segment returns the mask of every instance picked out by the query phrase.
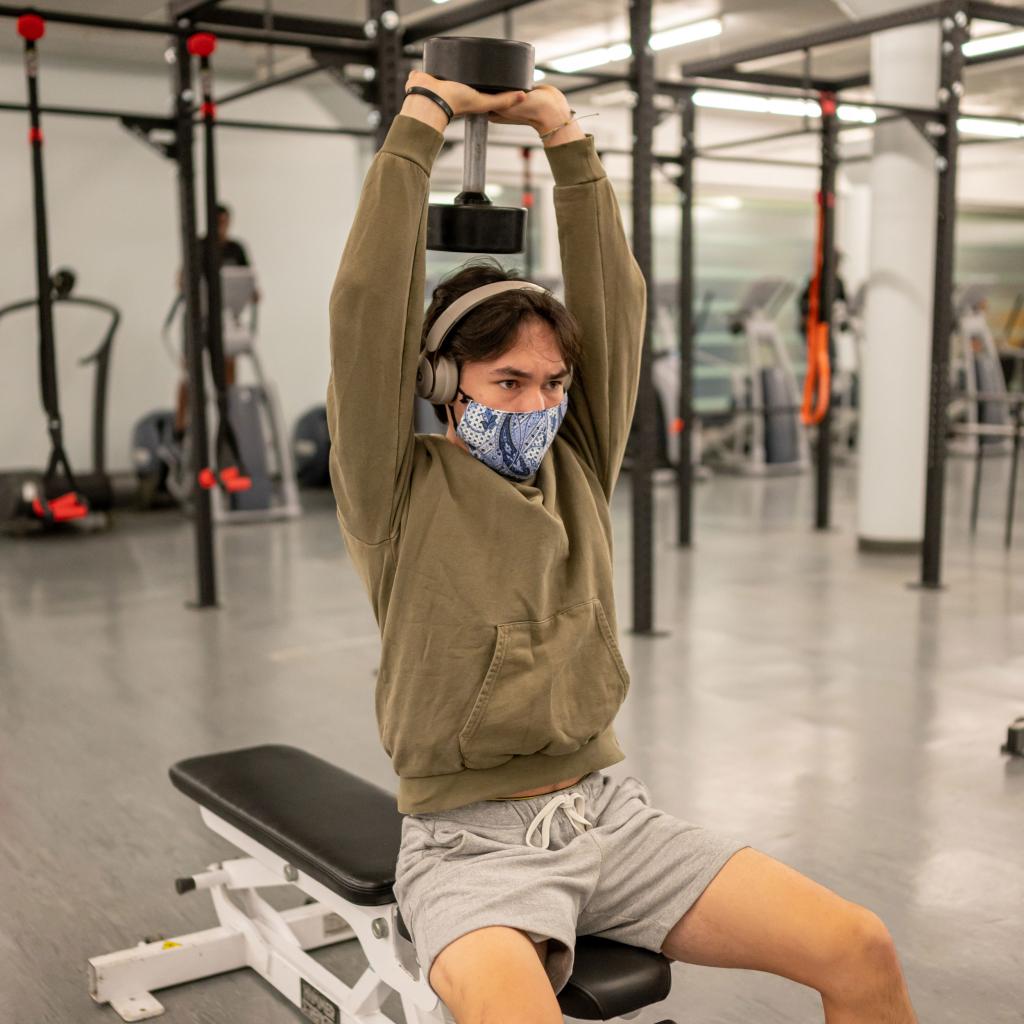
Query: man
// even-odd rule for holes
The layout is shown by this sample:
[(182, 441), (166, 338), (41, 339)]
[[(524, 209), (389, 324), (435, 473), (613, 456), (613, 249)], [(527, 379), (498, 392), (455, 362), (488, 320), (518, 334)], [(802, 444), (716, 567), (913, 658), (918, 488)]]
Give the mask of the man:
[[(227, 204), (217, 203), (216, 235), (219, 257), (219, 266), (250, 266), (248, 253), (241, 242), (229, 237), (231, 212)], [(188, 418), (189, 387), (187, 377), (182, 377), (179, 381), (177, 393), (174, 428), (174, 436), (179, 442), (184, 435)], [(198, 240), (195, 257), (201, 273), (205, 278), (205, 252), (207, 235)], [(225, 356), (225, 379), (228, 387), (234, 383), (236, 375), (236, 362), (234, 356)], [(184, 289), (183, 272), (179, 270), (177, 281), (180, 296)], [(255, 302), (260, 302), (260, 294), (257, 289), (252, 297)]]
[[(394, 889), (428, 981), (460, 1024), (561, 1024), (556, 994), (570, 977), (576, 934), (594, 934), (659, 951), (676, 960), (773, 972), (818, 989), (829, 1024), (909, 1024), (915, 1020), (891, 938), (879, 918), (738, 841), (689, 824), (653, 807), (646, 787), (636, 777), (617, 781), (600, 770), (624, 759), (611, 724), (630, 684), (615, 638), (609, 501), (625, 449), (637, 391), (645, 309), (645, 284), (626, 241), (615, 197), (589, 136), (584, 137), (563, 94), (551, 87), (492, 96), (414, 71), (402, 109), (367, 175), (331, 296), (331, 376), (328, 392), (332, 479), (344, 541), (369, 594), (383, 638), (375, 701), (381, 740), (399, 778), (398, 808), (405, 815)], [(490, 112), (492, 121), (532, 126), (543, 141), (553, 174), (566, 303), (494, 266), (475, 262), (440, 283), (424, 319), (425, 241), (430, 170), (452, 116)], [(444, 411), (447, 435), (413, 435), (414, 393)]]

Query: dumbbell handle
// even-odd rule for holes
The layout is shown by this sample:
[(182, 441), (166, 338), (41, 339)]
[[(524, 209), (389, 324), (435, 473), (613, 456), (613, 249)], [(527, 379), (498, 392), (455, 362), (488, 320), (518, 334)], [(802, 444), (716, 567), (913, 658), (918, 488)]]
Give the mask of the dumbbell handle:
[[(488, 114), (467, 114), (466, 119), (463, 182), (463, 196), (485, 196), (486, 159), (486, 148), (489, 123)], [(484, 201), (476, 198), (476, 202)]]

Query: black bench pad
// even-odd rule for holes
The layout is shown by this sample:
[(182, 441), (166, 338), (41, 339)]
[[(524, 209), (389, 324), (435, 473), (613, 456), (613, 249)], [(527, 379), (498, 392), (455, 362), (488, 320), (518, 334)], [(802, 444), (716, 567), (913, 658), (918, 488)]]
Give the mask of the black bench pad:
[(402, 819), (394, 795), (305, 751), (286, 745), (266, 745), (187, 759), (172, 766), (169, 774), (174, 786), (219, 817), (254, 838), (298, 869), (357, 905), (372, 906), (394, 903), (393, 882), (401, 839)]
[[(393, 880), (401, 839), (402, 820), (394, 795), (303, 750), (285, 745), (266, 745), (187, 759), (172, 766), (169, 773), (174, 786), (219, 817), (261, 843), (301, 871), (356, 905), (373, 906), (394, 903)], [(667, 998), (671, 987), (670, 961), (664, 955), (593, 936), (577, 938), (573, 975), (557, 997), (564, 1014), (582, 1020), (608, 1020)], [(399, 928), (408, 939), (408, 933), (399, 917)]]
[(671, 989), (671, 960), (659, 953), (594, 936), (577, 936), (573, 972), (570, 979), (557, 996), (560, 1007), (568, 1017), (585, 1020), (610, 1020), (667, 998)]

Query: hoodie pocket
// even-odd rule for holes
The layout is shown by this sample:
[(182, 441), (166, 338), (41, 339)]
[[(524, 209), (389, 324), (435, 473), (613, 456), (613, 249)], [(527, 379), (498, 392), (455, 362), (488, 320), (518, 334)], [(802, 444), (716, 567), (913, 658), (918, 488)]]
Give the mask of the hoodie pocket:
[(629, 678), (600, 601), (596, 599), (570, 607), (544, 620), (515, 622), (498, 625), (494, 654), (470, 714), (458, 737), (464, 765), (475, 770), (501, 766), (516, 756), (540, 753), (551, 756), (570, 755), (602, 732), (610, 724), (628, 692)]

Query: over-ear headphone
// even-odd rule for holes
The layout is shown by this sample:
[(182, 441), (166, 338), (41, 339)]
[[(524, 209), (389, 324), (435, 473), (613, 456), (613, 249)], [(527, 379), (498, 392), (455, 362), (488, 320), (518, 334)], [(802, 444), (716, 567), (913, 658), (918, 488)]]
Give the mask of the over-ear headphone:
[(507, 280), (481, 286), (470, 291), (453, 302), (438, 318), (428, 332), (420, 357), (417, 373), (417, 395), (435, 405), (446, 405), (455, 401), (460, 373), (455, 359), (445, 354), (438, 354), (439, 349), (447, 337), (462, 318), (479, 305), (494, 296), (507, 291), (520, 290), (546, 292), (545, 288), (530, 282)]

